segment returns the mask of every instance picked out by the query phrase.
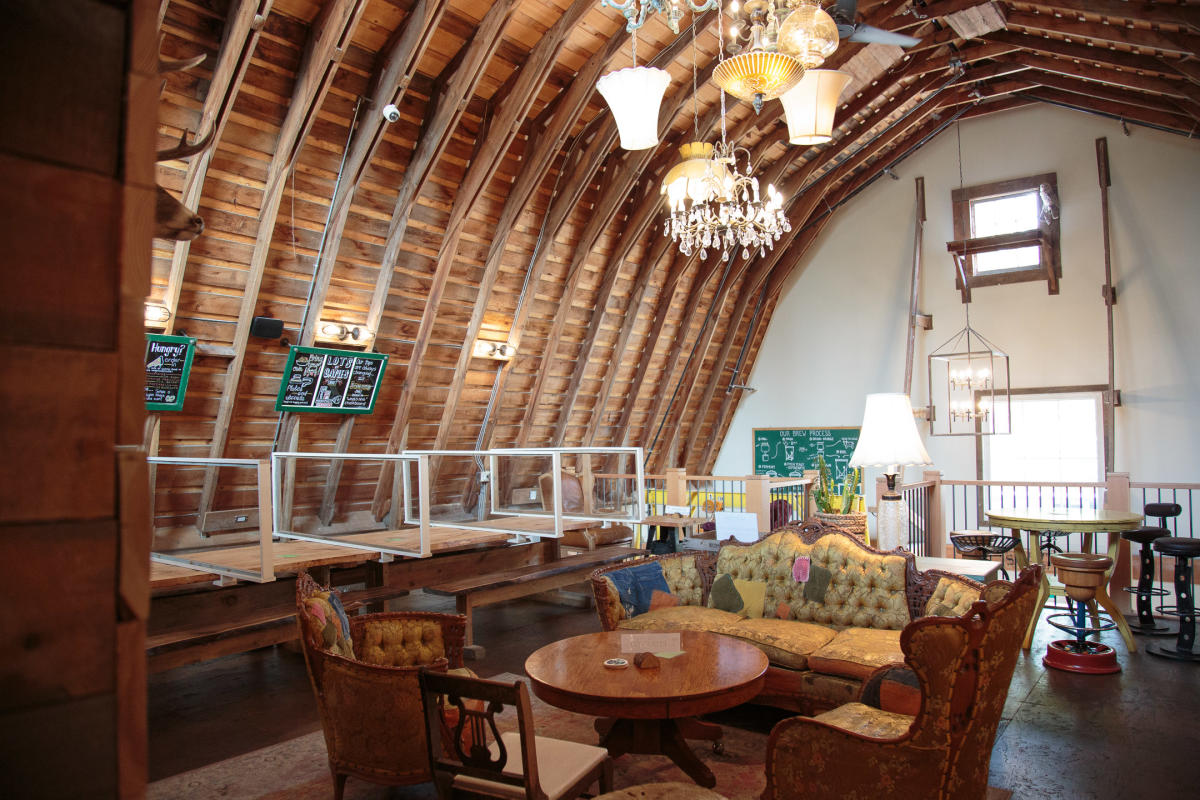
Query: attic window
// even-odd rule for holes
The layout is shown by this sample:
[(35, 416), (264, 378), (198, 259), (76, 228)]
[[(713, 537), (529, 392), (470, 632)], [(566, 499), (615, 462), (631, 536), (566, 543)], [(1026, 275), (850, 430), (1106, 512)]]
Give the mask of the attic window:
[[(1056, 294), (1061, 273), (1058, 244), (1059, 232), (1056, 174), (1048, 173), (1039, 175), (959, 189), (952, 193), (955, 241), (948, 243), (948, 250), (965, 255), (969, 288), (1028, 281), (1048, 280), (1050, 294)], [(956, 274), (956, 285), (962, 291), (961, 280)], [(969, 300), (969, 290), (964, 292), (964, 300)]]

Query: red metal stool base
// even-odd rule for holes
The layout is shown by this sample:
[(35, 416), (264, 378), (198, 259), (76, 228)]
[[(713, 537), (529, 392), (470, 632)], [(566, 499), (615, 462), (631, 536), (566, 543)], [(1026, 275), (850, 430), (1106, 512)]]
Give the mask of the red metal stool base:
[(1043, 662), (1044, 667), (1066, 671), (1087, 674), (1108, 674), (1120, 672), (1121, 668), (1117, 661), (1114, 649), (1104, 644), (1088, 641), (1081, 644), (1075, 640), (1055, 640), (1049, 644)]

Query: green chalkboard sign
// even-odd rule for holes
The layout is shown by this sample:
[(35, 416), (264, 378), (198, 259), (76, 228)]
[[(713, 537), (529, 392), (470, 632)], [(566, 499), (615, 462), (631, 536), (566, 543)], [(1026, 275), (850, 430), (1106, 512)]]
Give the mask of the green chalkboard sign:
[(191, 337), (154, 334), (146, 334), (147, 343), (145, 353), (145, 405), (147, 410), (172, 411), (182, 409), (197, 340)]
[(386, 354), (293, 346), (290, 350), (275, 407), (277, 411), (338, 413), (345, 414), (368, 414), (373, 412), (379, 387), (388, 359)]
[(753, 428), (753, 457), (754, 473), (761, 475), (800, 477), (804, 471), (817, 469), (817, 457), (823, 454), (834, 481), (839, 485), (844, 481), (850, 459), (857, 444), (860, 428), (856, 427), (834, 428)]

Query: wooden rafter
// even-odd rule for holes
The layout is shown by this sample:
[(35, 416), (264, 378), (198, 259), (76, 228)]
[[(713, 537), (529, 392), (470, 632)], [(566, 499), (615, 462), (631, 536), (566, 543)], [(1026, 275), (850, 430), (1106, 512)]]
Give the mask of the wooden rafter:
[[(255, 311), (287, 176), (331, 84), (337, 66), (344, 54), (347, 43), (366, 6), (366, 0), (332, 0), (314, 23), (309, 44), (305, 51), (285, 118), (280, 128), (274, 152), (264, 185), (258, 221), (258, 230), (246, 279), (233, 340), (234, 355), (227, 368), (212, 435), (209, 455), (215, 458), (223, 456), (245, 359), (251, 321)], [(201, 520), (211, 510), (217, 487), (218, 468), (206, 468), (199, 506)]]

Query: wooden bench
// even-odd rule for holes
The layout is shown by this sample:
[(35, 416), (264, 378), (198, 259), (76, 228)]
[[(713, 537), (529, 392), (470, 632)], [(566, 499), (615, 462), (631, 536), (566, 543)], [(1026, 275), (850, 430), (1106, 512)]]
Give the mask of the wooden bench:
[(455, 596), (457, 612), (467, 617), (465, 656), (475, 659), (482, 658), (485, 650), (473, 642), (473, 610), (478, 607), (550, 591), (585, 580), (596, 568), (637, 556), (644, 556), (644, 551), (629, 547), (613, 545), (544, 563), (525, 566), (494, 573), (471, 576), (426, 588), (431, 593)]

